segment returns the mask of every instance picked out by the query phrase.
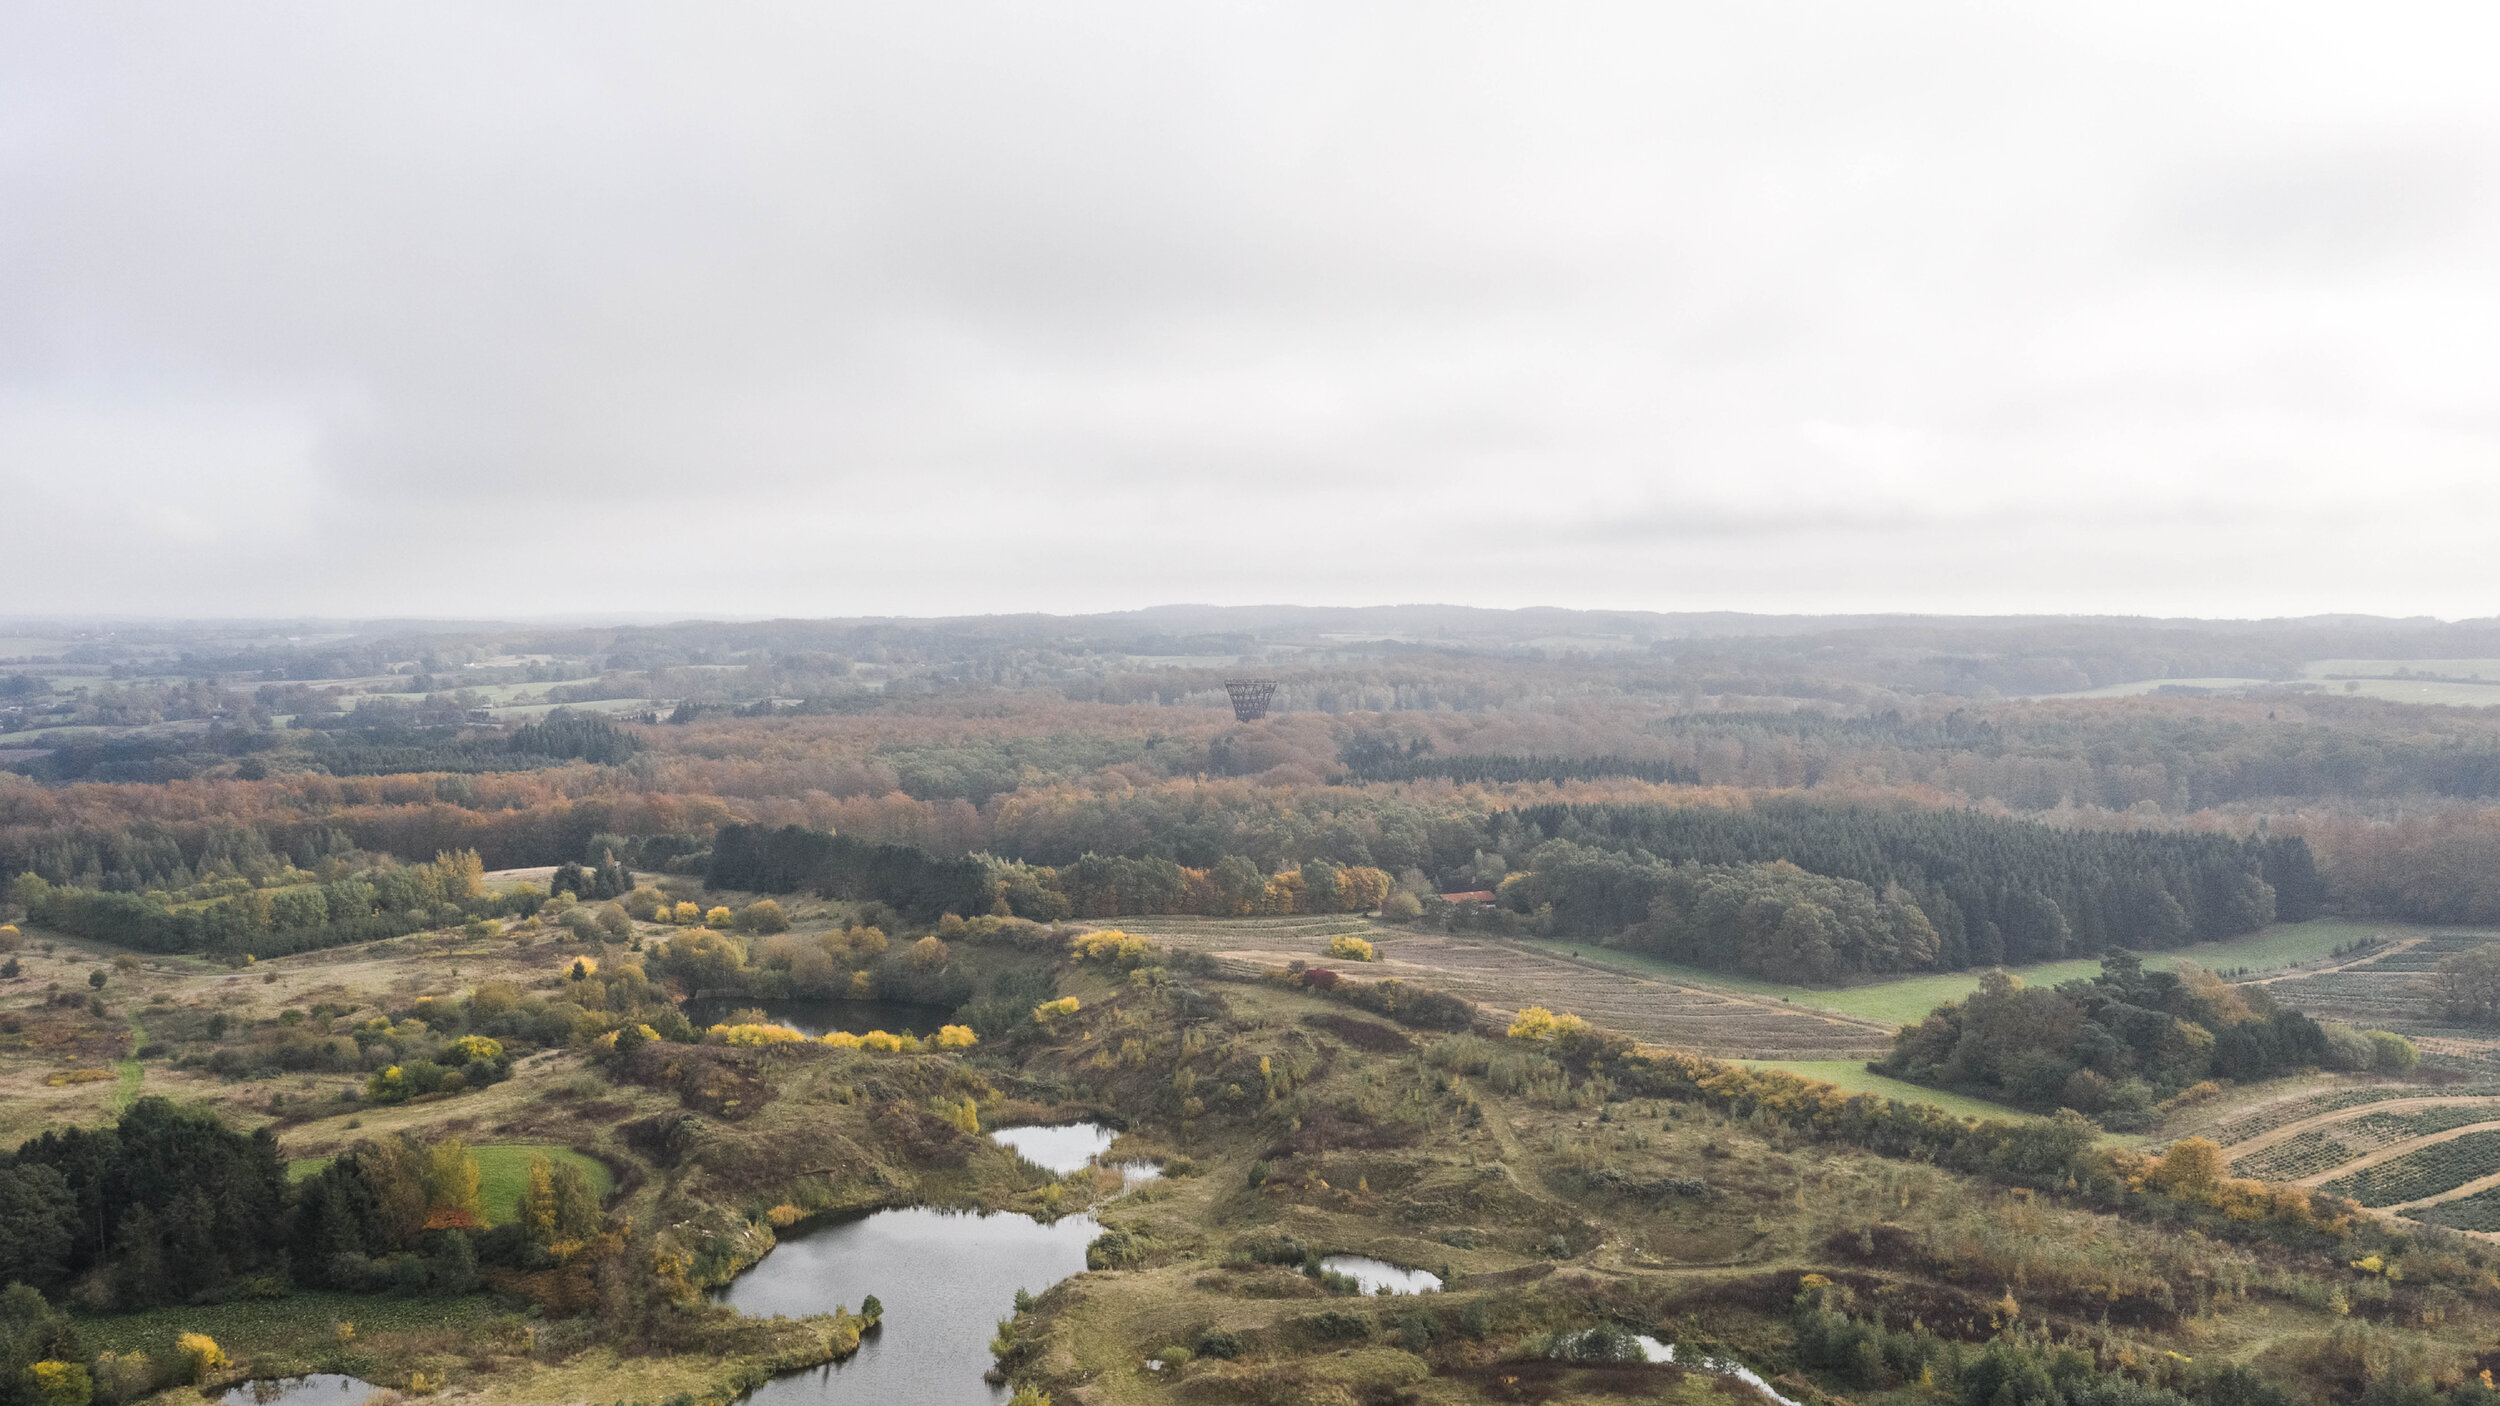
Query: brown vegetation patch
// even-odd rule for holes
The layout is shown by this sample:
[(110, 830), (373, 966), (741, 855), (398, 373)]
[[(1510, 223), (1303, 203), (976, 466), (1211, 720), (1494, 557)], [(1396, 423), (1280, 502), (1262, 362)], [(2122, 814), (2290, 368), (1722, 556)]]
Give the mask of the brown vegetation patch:
[(617, 1074), (624, 1081), (675, 1092), (683, 1106), (725, 1120), (736, 1121), (753, 1115), (777, 1096), (777, 1085), (761, 1070), (761, 1056), (748, 1051), (653, 1042), (634, 1051), (622, 1063)]
[(1332, 1151), (1383, 1150), (1407, 1147), (1420, 1139), (1419, 1129), (1400, 1124), (1351, 1122), (1332, 1109), (1321, 1108), (1304, 1119), (1300, 1128), (1272, 1146), (1267, 1155), (1273, 1159)]
[(705, 1129), (700, 1145), (689, 1159), (704, 1170), (719, 1189), (736, 1191), (781, 1190), (804, 1176), (821, 1175), (837, 1180), (872, 1175), (877, 1162), (858, 1143), (824, 1119), (770, 1127), (716, 1127)]
[[(2022, 1294), (2023, 1305), (2089, 1321), (2104, 1315), (2113, 1326), (2167, 1330), (2176, 1328), (2182, 1315), (2165, 1282), (2151, 1292), (2110, 1286), (2050, 1285), (2033, 1283)], [(1949, 1280), (1964, 1276), (1968, 1268), (1935, 1253), (1929, 1237), (1923, 1231), (1890, 1222), (1879, 1222), (1853, 1229), (1843, 1227), (1832, 1232), (1823, 1243), (1824, 1251), (1844, 1261)], [(1888, 1299), (1905, 1291), (1940, 1296), (1933, 1312), (1964, 1319), (1963, 1335), (1975, 1341), (1988, 1335), (1969, 1323), (1988, 1324), (1990, 1310), (1984, 1301), (1938, 1285), (1922, 1285), (1913, 1291), (1888, 1280), (1875, 1282), (1874, 1288)], [(1945, 1333), (1949, 1317), (1922, 1314), (1930, 1327)]]
[(906, 1160), (919, 1166), (963, 1167), (978, 1141), (941, 1117), (910, 1105), (897, 1102), (880, 1104), (871, 1117), (879, 1136)]

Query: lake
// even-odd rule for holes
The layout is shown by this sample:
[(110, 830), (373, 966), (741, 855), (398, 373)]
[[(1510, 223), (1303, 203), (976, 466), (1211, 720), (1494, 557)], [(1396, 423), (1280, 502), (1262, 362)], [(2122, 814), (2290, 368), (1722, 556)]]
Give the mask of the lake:
[(1047, 1225), (1024, 1216), (906, 1208), (879, 1211), (788, 1238), (714, 1297), (748, 1314), (794, 1316), (856, 1306), (871, 1293), (884, 1304), (883, 1326), (863, 1337), (860, 1351), (848, 1361), (783, 1376), (762, 1385), (748, 1399), (758, 1406), (832, 1406), (871, 1401), (892, 1406), (994, 1406), (1012, 1394), (981, 1380), (993, 1361), (988, 1349), (998, 1321), (1012, 1316), (1018, 1289), (1036, 1293), (1085, 1270), (1085, 1248), (1101, 1229), (1090, 1216), (1069, 1216)]

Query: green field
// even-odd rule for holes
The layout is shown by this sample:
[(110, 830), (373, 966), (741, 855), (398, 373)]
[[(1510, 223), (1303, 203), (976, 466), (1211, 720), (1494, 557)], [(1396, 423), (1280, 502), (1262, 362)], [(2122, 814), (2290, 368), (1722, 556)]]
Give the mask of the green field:
[[(528, 1165), (535, 1155), (544, 1154), (554, 1162), (574, 1165), (585, 1177), (603, 1201), (614, 1187), (608, 1168), (593, 1159), (563, 1147), (532, 1144), (496, 1144), (470, 1148), (480, 1167), (482, 1207), (489, 1223), (499, 1224), (515, 1219), (526, 1186)], [(325, 1156), (294, 1159), (287, 1168), (290, 1181), (299, 1181), (327, 1167), (334, 1158)]]
[[(1674, 982), (1778, 999), (1896, 1025), (1917, 1022), (1938, 1005), (1963, 998), (1979, 986), (1979, 971), (1918, 976), (1845, 988), (1823, 989), (1759, 980), (1670, 962), (1644, 954), (1603, 948), (1591, 943), (1520, 939), (1521, 947)], [(2164, 970), (2186, 961), (2213, 968), (2274, 967), (2326, 957), (2339, 945), (2391, 928), (2388, 924), (2367, 924), (2338, 919), (2318, 919), (2298, 924), (2278, 925), (2241, 938), (2146, 955), (2146, 966)], [(2039, 985), (2091, 977), (2099, 972), (2099, 959), (2078, 959), (2009, 969), (2028, 984)]]
[(1955, 1115), (1986, 1119), (2002, 1119), (2033, 1116), (2019, 1109), (1963, 1095), (1941, 1091), (1870, 1072), (1862, 1062), (1846, 1060), (1814, 1061), (1748, 1061), (1741, 1061), (1750, 1067), (1782, 1070), (1836, 1085), (1847, 1092), (1881, 1095), (1907, 1102), (1925, 1102)]

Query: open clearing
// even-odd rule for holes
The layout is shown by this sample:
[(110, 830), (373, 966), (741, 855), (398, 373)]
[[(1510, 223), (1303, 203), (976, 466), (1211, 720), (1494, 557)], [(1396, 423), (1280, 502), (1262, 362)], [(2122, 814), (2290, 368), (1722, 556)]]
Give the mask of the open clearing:
[[(1814, 988), (1712, 972), (1591, 943), (1435, 933), (1382, 924), (1351, 915), (1256, 919), (1138, 917), (1105, 922), (1245, 967), (1281, 966), (1293, 960), (1326, 966), (1328, 937), (1349, 932), (1375, 942), (1382, 960), (1365, 975), (1394, 976), (1438, 986), (1502, 1012), (1534, 1003), (1580, 1015), (1645, 1040), (1709, 1054), (1769, 1061), (1865, 1059), (1886, 1051), (1892, 1030), (1978, 988), (1978, 971), (1917, 976), (1839, 989)], [(2269, 928), (2239, 939), (2150, 954), (2146, 964), (2160, 969), (2190, 963), (2226, 970), (2263, 971), (2325, 961), (2340, 946), (2379, 933), (2407, 936), (2424, 930), (2321, 919)], [(2098, 974), (2096, 957), (2010, 969), (2030, 984), (2051, 984)]]
[[(1644, 954), (1579, 943), (1525, 939), (1518, 946), (1682, 984), (1789, 1002), (1893, 1026), (1917, 1022), (1939, 1005), (1963, 998), (1979, 986), (1979, 971), (1916, 976), (1843, 988), (1815, 988), (1736, 976), (1677, 964)], [(2336, 947), (2379, 933), (2402, 934), (2412, 929), (2334, 919), (2319, 919), (2297, 924), (2278, 925), (2238, 939), (2145, 955), (2146, 966), (2166, 970), (2186, 963), (2227, 970), (2283, 968), (2330, 958)], [(2097, 957), (2009, 968), (2027, 984), (2048, 985), (2095, 976), (2101, 968)]]
[(2318, 659), (2305, 662), (2298, 680), (2277, 680), (2246, 677), (2159, 678), (2139, 680), (2045, 697), (2086, 699), (2132, 697), (2168, 691), (2213, 693), (2282, 692), (2294, 703), (2304, 695), (2355, 697), (2416, 704), (2479, 707), (2500, 704), (2500, 660), (2480, 659), (2423, 660)]
[(1208, 955), (1248, 973), (1298, 960), (1314, 965), (1347, 966), (1325, 954), (1329, 935), (1357, 934), (1375, 942), (1381, 960), (1361, 967), (1363, 977), (1397, 977), (1451, 992), (1504, 1015), (1526, 1005), (1540, 1005), (1582, 1017), (1640, 1040), (1721, 1057), (1772, 1059), (1867, 1059), (1889, 1048), (1890, 1027), (1837, 1012), (1808, 1009), (1726, 988), (1658, 978), (1515, 943), (1487, 937), (1441, 934), (1374, 924), (1357, 916), (1230, 920), (1158, 916), (1117, 920), (1117, 927)]

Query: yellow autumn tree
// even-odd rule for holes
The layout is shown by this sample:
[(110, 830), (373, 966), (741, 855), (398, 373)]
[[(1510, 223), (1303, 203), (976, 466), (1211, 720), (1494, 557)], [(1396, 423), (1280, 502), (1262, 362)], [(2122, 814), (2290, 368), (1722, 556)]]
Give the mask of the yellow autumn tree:
[(2211, 1192), (2222, 1179), (2224, 1165), (2219, 1145), (2209, 1139), (2193, 1137), (2178, 1140), (2170, 1145), (2146, 1179), (2175, 1197), (2192, 1198)]
[(176, 1353), (183, 1365), (187, 1382), (198, 1384), (207, 1381), (231, 1365), (230, 1360), (217, 1343), (205, 1333), (185, 1332), (176, 1339)]
[(435, 879), (445, 900), (456, 902), (476, 899), (484, 895), (484, 869), (481, 858), (473, 848), (438, 853), (432, 867)]
[(1541, 1006), (1529, 1006), (1519, 1010), (1507, 1032), (1508, 1038), (1544, 1042), (1549, 1042), (1568, 1034), (1586, 1030), (1587, 1022), (1574, 1015), (1559, 1015)]
[(1357, 866), (1339, 871), (1338, 884), (1341, 905), (1352, 911), (1367, 911), (1382, 908), (1395, 888), (1395, 882), (1387, 872), (1373, 866)]
[(776, 1024), (748, 1024), (730, 1025), (724, 1024), (710, 1027), (707, 1035), (722, 1044), (733, 1046), (758, 1047), (803, 1041), (807, 1039), (801, 1032), (793, 1028)]
[(77, 1363), (45, 1359), (32, 1364), (29, 1370), (40, 1406), (88, 1406), (92, 1399), (93, 1383), (87, 1367)]
[(535, 1243), (545, 1244), (555, 1240), (557, 1232), (557, 1211), (552, 1162), (543, 1153), (533, 1155), (527, 1170), (525, 1190), (519, 1206), (519, 1222), (525, 1234)]
[(423, 1178), (426, 1196), (428, 1224), (483, 1226), (480, 1165), (461, 1139), (454, 1137), (432, 1147), (427, 1154)]

